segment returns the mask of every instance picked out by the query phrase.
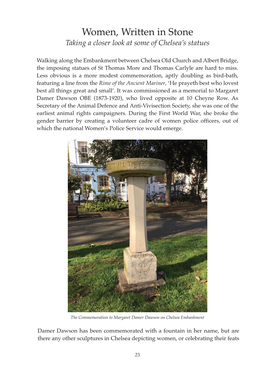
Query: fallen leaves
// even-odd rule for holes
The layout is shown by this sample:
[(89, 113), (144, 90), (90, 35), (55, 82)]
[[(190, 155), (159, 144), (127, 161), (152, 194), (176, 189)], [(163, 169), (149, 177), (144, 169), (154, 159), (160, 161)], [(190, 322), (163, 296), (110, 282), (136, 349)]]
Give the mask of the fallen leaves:
[(195, 276), (196, 279), (202, 283), (207, 283), (207, 280), (202, 280), (197, 276)]

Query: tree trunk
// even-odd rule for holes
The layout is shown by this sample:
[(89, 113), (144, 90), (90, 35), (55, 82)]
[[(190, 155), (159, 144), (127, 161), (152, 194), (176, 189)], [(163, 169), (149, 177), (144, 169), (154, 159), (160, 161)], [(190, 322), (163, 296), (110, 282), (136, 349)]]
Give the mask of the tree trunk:
[(74, 202), (73, 197), (73, 191), (69, 191), (68, 194), (68, 201), (69, 203), (73, 203)]
[(172, 173), (171, 162), (167, 163), (166, 164), (166, 168), (167, 184), (165, 198), (165, 205), (172, 205), (171, 200), (171, 187)]

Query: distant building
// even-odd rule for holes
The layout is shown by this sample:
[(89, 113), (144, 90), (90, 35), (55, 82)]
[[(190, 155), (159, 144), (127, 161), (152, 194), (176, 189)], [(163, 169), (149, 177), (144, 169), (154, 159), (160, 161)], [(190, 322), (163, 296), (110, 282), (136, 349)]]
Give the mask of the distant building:
[(88, 160), (89, 152), (88, 146), (89, 142), (85, 141), (73, 140), (68, 141), (69, 155), (71, 168), (74, 173), (82, 177), (82, 187), (80, 191), (75, 191), (74, 196), (75, 200), (94, 200), (94, 192), (87, 193), (88, 190), (87, 185), (91, 186), (91, 189), (95, 191), (95, 194), (99, 194), (99, 190), (105, 189), (110, 190), (110, 194), (114, 194), (115, 190), (121, 200), (127, 201), (127, 189), (126, 182), (124, 178), (113, 178), (107, 175), (106, 170), (103, 168), (98, 169)]

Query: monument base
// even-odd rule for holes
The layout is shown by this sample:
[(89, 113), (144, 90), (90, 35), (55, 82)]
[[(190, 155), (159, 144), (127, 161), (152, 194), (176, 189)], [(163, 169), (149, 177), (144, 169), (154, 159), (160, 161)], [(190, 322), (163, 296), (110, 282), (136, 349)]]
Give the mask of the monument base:
[(154, 295), (155, 287), (163, 285), (166, 283), (163, 278), (161, 278), (151, 281), (140, 282), (135, 284), (128, 284), (125, 274), (124, 269), (121, 269), (118, 271), (119, 283), (117, 286), (118, 291), (122, 293), (131, 292), (142, 294), (146, 296), (150, 296)]
[(131, 252), (129, 247), (124, 250), (124, 269), (119, 270), (118, 274), (119, 278), (119, 283), (117, 287), (120, 293), (130, 292), (134, 292), (142, 294), (149, 296), (154, 294), (154, 288), (161, 285), (165, 285), (165, 281), (161, 277), (157, 277), (157, 259), (155, 255), (150, 251), (142, 252)]
[(128, 285), (129, 284), (135, 284), (143, 282), (153, 281), (157, 280), (157, 259), (155, 255), (151, 251), (139, 252), (131, 252), (129, 247), (124, 250), (124, 270)]

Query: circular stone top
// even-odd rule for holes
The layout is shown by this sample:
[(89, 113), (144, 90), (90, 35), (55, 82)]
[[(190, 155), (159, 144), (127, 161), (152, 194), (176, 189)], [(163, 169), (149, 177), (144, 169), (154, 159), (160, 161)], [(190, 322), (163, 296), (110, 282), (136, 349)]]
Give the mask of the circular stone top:
[(136, 176), (140, 177), (144, 176), (145, 177), (160, 175), (164, 174), (166, 169), (166, 165), (165, 161), (159, 159), (149, 158), (130, 158), (126, 159), (122, 159), (111, 161), (106, 164), (106, 171), (108, 175), (116, 177), (123, 177), (123, 178)]

